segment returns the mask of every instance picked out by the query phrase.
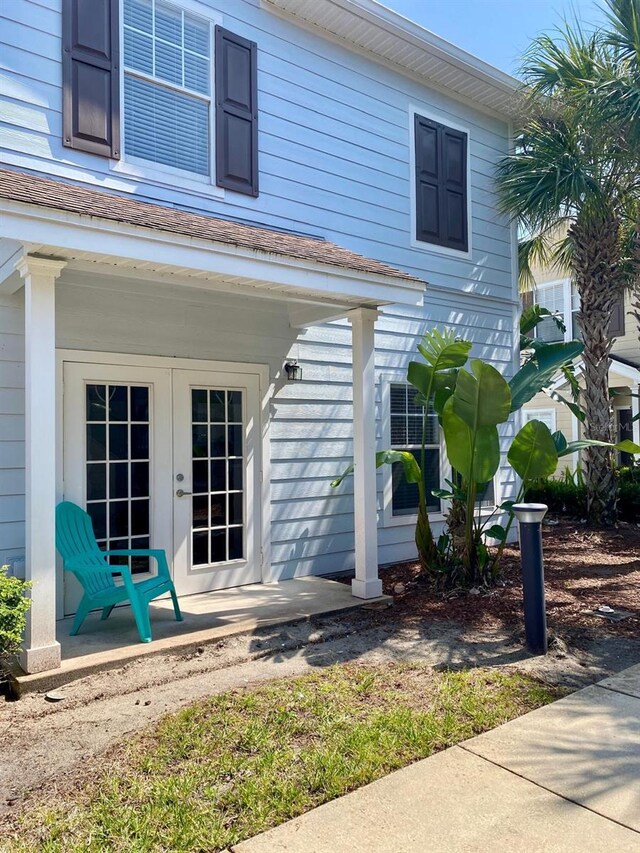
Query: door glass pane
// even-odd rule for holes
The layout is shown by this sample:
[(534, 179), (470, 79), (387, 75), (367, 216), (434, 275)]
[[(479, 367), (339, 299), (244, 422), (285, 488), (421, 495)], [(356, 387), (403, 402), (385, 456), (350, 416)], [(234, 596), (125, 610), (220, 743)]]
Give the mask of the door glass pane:
[[(193, 493), (192, 506), (192, 566), (202, 566), (244, 558), (244, 511), (243, 470), (244, 462), (243, 391), (208, 388), (191, 388)], [(202, 422), (203, 412), (207, 423)]]
[[(86, 508), (92, 520), (97, 541), (102, 550), (149, 549), (150, 517), (151, 510), (149, 469), (150, 456), (149, 387), (119, 383), (115, 384), (87, 384), (85, 393), (86, 441), (85, 463), (86, 467)], [(117, 565), (129, 565), (134, 573), (149, 571), (149, 559), (144, 557), (113, 557), (109, 561)]]

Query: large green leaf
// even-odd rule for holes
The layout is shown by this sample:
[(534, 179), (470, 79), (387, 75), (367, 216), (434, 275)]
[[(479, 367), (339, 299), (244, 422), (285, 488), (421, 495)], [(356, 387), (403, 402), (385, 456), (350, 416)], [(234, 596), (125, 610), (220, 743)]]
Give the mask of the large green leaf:
[(538, 420), (531, 420), (522, 427), (515, 437), (509, 449), (507, 458), (512, 467), (524, 482), (553, 475), (556, 471), (558, 460), (558, 453), (554, 439), (548, 427), (542, 422)]
[(454, 393), (452, 397), (454, 412), (473, 430), (488, 426), (494, 426), (507, 420), (511, 409), (511, 396), (509, 385), (495, 368), (478, 359), (471, 361), (471, 372), (463, 369), (459, 371)]
[(548, 344), (537, 349), (531, 359), (525, 363), (509, 382), (511, 393), (511, 412), (519, 409), (539, 392), (551, 384), (556, 373), (565, 365), (569, 363), (583, 351), (583, 344), (577, 341)]
[(565, 456), (575, 452), (592, 446), (601, 447), (606, 447), (617, 451), (636, 455), (640, 453), (640, 445), (628, 439), (622, 441), (615, 444), (591, 439), (580, 439), (582, 440), (573, 441), (567, 444), (565, 448), (557, 455), (561, 456)]
[(460, 473), (466, 482), (486, 483), (493, 478), (500, 464), (500, 452), (498, 432), (495, 425), (483, 426), (474, 431), (454, 412), (454, 399), (452, 396), (444, 406), (442, 421), (448, 459), (454, 469)]
[[(376, 453), (376, 468), (380, 468), (383, 464), (393, 464), (397, 462), (402, 463), (404, 475), (408, 483), (418, 483), (421, 478), (421, 470), (419, 465), (413, 454), (407, 451), (389, 450), (384, 450)], [(340, 476), (333, 480), (330, 484), (332, 488), (338, 488), (346, 478), (354, 472), (354, 464), (350, 464)]]
[(551, 317), (553, 321), (561, 332), (564, 334), (566, 330), (561, 314), (553, 313), (549, 309), (537, 304), (533, 304), (522, 311), (520, 319), (520, 335), (526, 335), (537, 327), (537, 325), (547, 317)]
[(408, 366), (407, 378), (409, 383), (426, 399), (431, 396), (433, 389), (433, 383), (435, 375), (434, 369), (423, 362), (411, 361)]
[(461, 367), (465, 364), (472, 346), (472, 342), (457, 338), (453, 330), (445, 328), (442, 333), (437, 329), (425, 333), (421, 343), (417, 345), (419, 351), (435, 372)]

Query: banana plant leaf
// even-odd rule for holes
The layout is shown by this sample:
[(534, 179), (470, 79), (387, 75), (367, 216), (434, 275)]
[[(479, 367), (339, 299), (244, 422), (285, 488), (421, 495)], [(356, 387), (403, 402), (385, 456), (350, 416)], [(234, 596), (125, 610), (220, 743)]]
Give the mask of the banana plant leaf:
[[(389, 450), (384, 450), (376, 453), (376, 468), (380, 468), (383, 464), (393, 464), (397, 462), (402, 464), (405, 478), (408, 483), (418, 483), (422, 477), (420, 466), (412, 453), (407, 451)], [(336, 488), (340, 486), (345, 479), (353, 473), (354, 469), (354, 464), (350, 464), (341, 475), (333, 480), (330, 484), (332, 488)]]
[(531, 420), (522, 427), (513, 440), (507, 455), (509, 463), (524, 482), (545, 477), (549, 477), (555, 473), (558, 462), (558, 453), (554, 439), (548, 427), (542, 422), (538, 420)]
[(455, 397), (451, 397), (444, 406), (442, 421), (448, 459), (454, 469), (459, 472), (466, 482), (486, 483), (493, 478), (500, 464), (500, 451), (497, 427), (493, 425), (482, 426), (474, 430), (454, 411)]
[(463, 369), (459, 371), (452, 402), (453, 411), (473, 431), (505, 422), (508, 418), (511, 410), (511, 393), (508, 384), (497, 370), (488, 364), (477, 359), (471, 362), (471, 372)]
[(472, 342), (457, 338), (454, 331), (446, 328), (442, 333), (438, 329), (434, 329), (430, 332), (426, 332), (423, 337), (422, 342), (418, 345), (418, 349), (428, 364), (432, 367), (435, 372), (461, 367), (465, 364), (472, 346)]
[(558, 328), (563, 334), (566, 332), (566, 327), (560, 314), (553, 313), (548, 309), (538, 304), (533, 304), (522, 311), (520, 319), (520, 334), (525, 336), (536, 328), (539, 323), (543, 321), (546, 317), (551, 317)]
[(511, 412), (516, 411), (551, 383), (557, 371), (577, 357), (583, 351), (583, 344), (578, 341), (552, 343), (536, 350), (531, 359), (525, 363), (509, 382), (511, 393)]
[(457, 339), (453, 331), (445, 329), (443, 333), (435, 329), (430, 332), (426, 332), (417, 348), (426, 362), (411, 361), (408, 367), (407, 379), (427, 401), (433, 392), (439, 373), (461, 367), (466, 363), (472, 342)]
[(562, 457), (583, 449), (593, 446), (602, 447), (606, 447), (617, 451), (634, 455), (640, 454), (640, 445), (628, 439), (615, 443), (610, 443), (597, 440), (587, 439), (582, 439), (567, 443), (565, 448), (557, 454)]

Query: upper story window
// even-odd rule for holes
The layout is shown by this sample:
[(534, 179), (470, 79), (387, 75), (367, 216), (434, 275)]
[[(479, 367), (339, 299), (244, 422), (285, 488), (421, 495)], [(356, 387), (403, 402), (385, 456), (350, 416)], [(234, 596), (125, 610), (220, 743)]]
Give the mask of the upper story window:
[(163, 0), (124, 0), (124, 150), (126, 155), (154, 162), (208, 177), (211, 169), (210, 119), (211, 103), (211, 28), (208, 21)]
[(417, 113), (414, 118), (415, 172), (415, 237), (417, 241), (467, 253), (469, 248), (468, 197), (467, 176), (468, 136), (465, 132), (447, 126)]
[(63, 93), (63, 145), (111, 160), (110, 167), (144, 180), (191, 188), (211, 184), (256, 198), (259, 193), (257, 76), (258, 56), (256, 43), (219, 25), (223, 16), (194, 0), (101, 0), (100, 4), (84, 0), (62, 0)]
[[(566, 329), (564, 335), (552, 317), (546, 317), (537, 325), (535, 333), (537, 338), (548, 343), (576, 339), (580, 339), (579, 313), (580, 309), (580, 298), (575, 284), (568, 278), (560, 281), (538, 284), (532, 295), (535, 303), (553, 312), (564, 322)], [(614, 306), (609, 333), (611, 337), (622, 337), (625, 333), (625, 321), (624, 294), (621, 294)]]

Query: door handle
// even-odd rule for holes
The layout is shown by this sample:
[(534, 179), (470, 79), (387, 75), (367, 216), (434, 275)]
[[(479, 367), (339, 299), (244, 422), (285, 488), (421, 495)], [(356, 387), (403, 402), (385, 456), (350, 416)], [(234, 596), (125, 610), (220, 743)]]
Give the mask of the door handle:
[(180, 488), (175, 493), (177, 497), (181, 497), (189, 495), (193, 494), (191, 493), (193, 492), (184, 491), (184, 490)]

